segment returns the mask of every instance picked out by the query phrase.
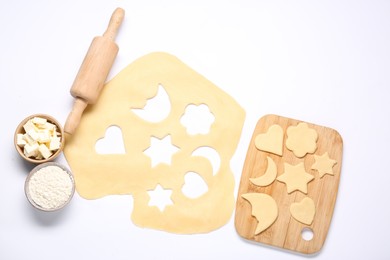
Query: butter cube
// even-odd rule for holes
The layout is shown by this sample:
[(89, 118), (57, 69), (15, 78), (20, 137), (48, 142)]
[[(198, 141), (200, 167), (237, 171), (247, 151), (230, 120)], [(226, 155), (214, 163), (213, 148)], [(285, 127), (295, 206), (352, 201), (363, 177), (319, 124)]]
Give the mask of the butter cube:
[(48, 130), (52, 132), (54, 132), (56, 128), (56, 126), (54, 124), (47, 122), (44, 126), (43, 128)]
[(31, 138), (33, 141), (37, 142), (39, 137), (39, 136), (38, 132), (34, 130), (29, 130), (31, 131), (26, 132), (27, 136)]
[(61, 138), (59, 137), (52, 137), (49, 145), (49, 149), (52, 151), (58, 150), (59, 149), (61, 145), (61, 140), (60, 142)]
[(36, 143), (36, 141), (27, 134), (25, 134), (24, 133), (23, 138), (28, 144), (32, 145)]
[(43, 130), (45, 131), (42, 131), (38, 133), (38, 137), (37, 141), (41, 143), (46, 143), (51, 141), (51, 136), (48, 130)]
[(24, 147), (24, 154), (28, 157), (34, 157), (38, 155), (39, 151), (38, 148), (39, 150), (39, 145), (36, 143), (35, 143), (31, 145), (28, 142)]
[(42, 144), (40, 144), (38, 149), (40, 153), (45, 159), (49, 158), (52, 154), (52, 152), (48, 149), (46, 145)]
[(47, 120), (45, 118), (35, 117), (32, 119), (32, 123), (40, 126), (44, 126), (47, 122)]
[(21, 147), (24, 147), (27, 143), (28, 142), (24, 139), (24, 135), (22, 134), (17, 134), (17, 145)]
[(33, 120), (28, 120), (23, 126), (24, 129), (26, 133), (30, 131), (36, 131), (36, 128), (33, 122), (31, 121)]

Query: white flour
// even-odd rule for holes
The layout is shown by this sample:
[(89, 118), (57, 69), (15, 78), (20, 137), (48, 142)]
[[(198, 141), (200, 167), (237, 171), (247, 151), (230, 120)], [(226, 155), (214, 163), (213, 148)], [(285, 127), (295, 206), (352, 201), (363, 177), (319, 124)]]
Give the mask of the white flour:
[(54, 209), (59, 207), (66, 203), (71, 195), (73, 188), (72, 182), (71, 178), (68, 173), (61, 168), (57, 166), (47, 166), (42, 168), (36, 172), (32, 175), (29, 181), (28, 190), (30, 197), (36, 204), (45, 209)]

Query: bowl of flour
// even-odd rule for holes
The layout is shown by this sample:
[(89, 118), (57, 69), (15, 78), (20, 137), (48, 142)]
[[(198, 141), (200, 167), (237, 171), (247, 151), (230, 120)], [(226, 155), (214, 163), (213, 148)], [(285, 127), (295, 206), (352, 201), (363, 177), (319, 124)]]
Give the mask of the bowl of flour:
[(43, 211), (53, 211), (61, 209), (69, 203), (75, 191), (75, 182), (72, 173), (64, 166), (55, 162), (48, 162), (39, 165), (32, 169), (25, 181), (25, 193), (30, 203), (36, 208)]

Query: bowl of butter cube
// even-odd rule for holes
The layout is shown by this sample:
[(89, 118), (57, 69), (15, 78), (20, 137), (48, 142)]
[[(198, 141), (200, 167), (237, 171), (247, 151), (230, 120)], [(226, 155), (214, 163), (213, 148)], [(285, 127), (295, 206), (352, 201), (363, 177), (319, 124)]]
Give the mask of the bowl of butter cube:
[(43, 114), (34, 114), (26, 118), (20, 123), (16, 129), (14, 139), (15, 147), (21, 157), (30, 162), (35, 163), (42, 163), (50, 161), (56, 158), (60, 154), (63, 149), (65, 141), (64, 138), (64, 132), (63, 128), (56, 119), (49, 115)]

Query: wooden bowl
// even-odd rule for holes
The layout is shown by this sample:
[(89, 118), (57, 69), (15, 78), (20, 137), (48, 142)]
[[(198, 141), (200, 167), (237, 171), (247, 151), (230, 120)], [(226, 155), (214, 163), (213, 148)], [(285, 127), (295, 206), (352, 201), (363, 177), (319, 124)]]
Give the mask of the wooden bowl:
[[(30, 172), (26, 179), (24, 187), (25, 193), (26, 196), (31, 205), (38, 209), (42, 211), (50, 212), (52, 211), (56, 211), (63, 208), (64, 207), (70, 202), (75, 192), (75, 181), (73, 175), (69, 169), (63, 165), (55, 162), (47, 162), (38, 165), (30, 171)], [(72, 187), (70, 193), (70, 195), (67, 200), (60, 204), (56, 205), (56, 207), (49, 208), (38, 204), (34, 199), (30, 192), (30, 181), (33, 176), (40, 170), (49, 166), (55, 166), (60, 168), (67, 173), (70, 179)], [(52, 188), (56, 188), (54, 184), (58, 184), (58, 181), (55, 182), (48, 185)], [(46, 185), (43, 183), (39, 185)], [(53, 192), (54, 195), (57, 192)], [(42, 187), (39, 188), (42, 189)], [(48, 196), (47, 193), (46, 196)]]
[[(38, 164), (39, 163), (44, 163), (52, 160), (56, 158), (62, 151), (64, 147), (65, 141), (65, 137), (63, 128), (59, 122), (56, 119), (49, 115), (43, 114), (36, 114), (29, 116), (22, 121), (20, 123), (17, 127), (15, 131), (14, 138), (14, 144), (17, 151), (23, 159), (24, 159), (29, 162)], [(59, 149), (52, 154), (49, 158), (37, 159), (29, 157), (26, 156), (23, 151), (23, 148), (18, 145), (17, 142), (17, 134), (25, 134), (25, 131), (23, 127), (26, 122), (35, 117), (45, 118), (48, 122), (53, 124), (57, 126), (57, 131), (61, 134), (60, 139), (61, 137), (61, 144)]]

